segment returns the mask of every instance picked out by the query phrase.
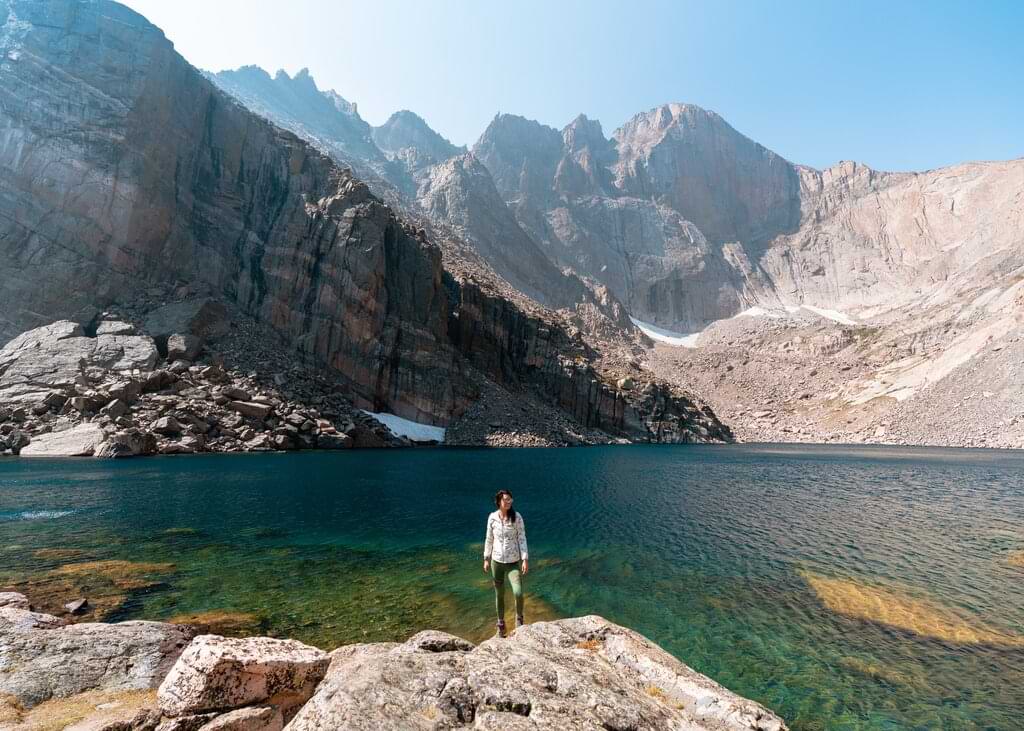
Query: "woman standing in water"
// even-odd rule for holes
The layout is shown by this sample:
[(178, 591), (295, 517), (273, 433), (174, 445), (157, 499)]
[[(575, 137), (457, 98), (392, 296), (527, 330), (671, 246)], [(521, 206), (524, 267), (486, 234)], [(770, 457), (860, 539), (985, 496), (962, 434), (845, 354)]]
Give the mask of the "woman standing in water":
[(506, 627), (504, 619), (505, 582), (506, 576), (512, 587), (516, 612), (516, 628), (524, 624), (523, 607), (524, 603), (521, 576), (528, 574), (528, 551), (523, 517), (512, 508), (513, 498), (509, 491), (501, 490), (493, 497), (498, 510), (490, 514), (487, 521), (483, 567), (484, 573), (490, 573), (494, 583), (497, 618), (497, 637), (506, 637)]

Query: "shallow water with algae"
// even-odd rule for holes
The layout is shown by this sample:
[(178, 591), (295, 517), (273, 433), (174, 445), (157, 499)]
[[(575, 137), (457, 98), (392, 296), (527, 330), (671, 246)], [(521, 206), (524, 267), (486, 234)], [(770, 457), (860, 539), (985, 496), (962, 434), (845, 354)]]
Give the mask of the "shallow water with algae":
[(140, 618), (191, 622), (216, 633), (290, 636), (328, 649), (346, 643), (403, 639), (419, 629), (436, 627), (477, 641), (493, 632), (492, 595), (480, 561), (484, 524), (495, 490), (510, 487), (525, 518), (532, 557), (527, 583), (527, 621), (596, 613), (646, 634), (695, 669), (779, 712), (794, 729), (1019, 729), (1024, 721), (1024, 454), (961, 450), (746, 445), (725, 447), (631, 447), (558, 450), (419, 450), (153, 458), (125, 461), (0, 460), (0, 586), (25, 592), (37, 605), (55, 611), (72, 598), (88, 596), (94, 619)]

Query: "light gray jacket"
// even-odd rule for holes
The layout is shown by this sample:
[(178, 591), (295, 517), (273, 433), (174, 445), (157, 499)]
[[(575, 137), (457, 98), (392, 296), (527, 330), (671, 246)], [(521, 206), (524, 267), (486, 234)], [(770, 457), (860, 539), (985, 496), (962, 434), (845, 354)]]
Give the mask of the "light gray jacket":
[(520, 512), (516, 511), (515, 523), (501, 520), (500, 511), (495, 511), (488, 516), (483, 557), (502, 563), (513, 563), (522, 559), (528, 559), (528, 552), (524, 521)]

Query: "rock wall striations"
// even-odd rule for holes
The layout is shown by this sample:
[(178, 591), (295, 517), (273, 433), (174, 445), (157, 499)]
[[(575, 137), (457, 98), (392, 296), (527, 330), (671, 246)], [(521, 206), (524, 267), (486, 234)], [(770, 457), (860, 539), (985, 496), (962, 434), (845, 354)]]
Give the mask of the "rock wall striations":
[(11, 273), (0, 280), (0, 308), (5, 314), (4, 339), (42, 319), (77, 316), (83, 307), (118, 298), (145, 282), (192, 281), (224, 295), (287, 336), (301, 350), (342, 371), (376, 408), (442, 421), (453, 408), (452, 353), (446, 342), (446, 315), (437, 248), (413, 237), (370, 191), (300, 139), (260, 119), (219, 92), (178, 55), (160, 31), (138, 15), (114, 2), (0, 2), (4, 42), (0, 75), (5, 134), (0, 154), (0, 252)]

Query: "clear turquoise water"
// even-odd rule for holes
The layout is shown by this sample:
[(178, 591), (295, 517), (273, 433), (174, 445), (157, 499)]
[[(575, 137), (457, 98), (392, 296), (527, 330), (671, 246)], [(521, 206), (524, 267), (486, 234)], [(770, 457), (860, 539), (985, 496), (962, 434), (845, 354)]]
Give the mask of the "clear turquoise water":
[[(128, 462), (0, 460), (0, 584), (38, 590), (117, 593), (109, 619), (160, 618), (217, 610), (248, 613), (261, 632), (294, 637), (328, 648), (350, 642), (400, 639), (429, 626), (477, 639), (490, 631), (492, 598), (479, 561), (484, 523), (496, 488), (512, 488), (528, 529), (533, 569), (527, 581), (529, 619), (597, 613), (642, 632), (699, 671), (779, 712), (794, 729), (1018, 729), (1024, 710), (1024, 571), (1009, 560), (1024, 547), (1024, 454), (926, 449), (734, 446), (593, 448), (564, 450), (420, 450), (155, 458)], [(67, 588), (67, 564), (110, 559), (174, 564), (152, 569), (144, 581), (111, 587), (108, 579), (71, 569), (78, 585)], [(831, 605), (813, 585), (814, 576), (853, 591), (852, 607)], [(901, 625), (888, 610), (906, 599), (914, 617)], [(943, 626), (978, 630), (967, 641), (950, 639)]]

